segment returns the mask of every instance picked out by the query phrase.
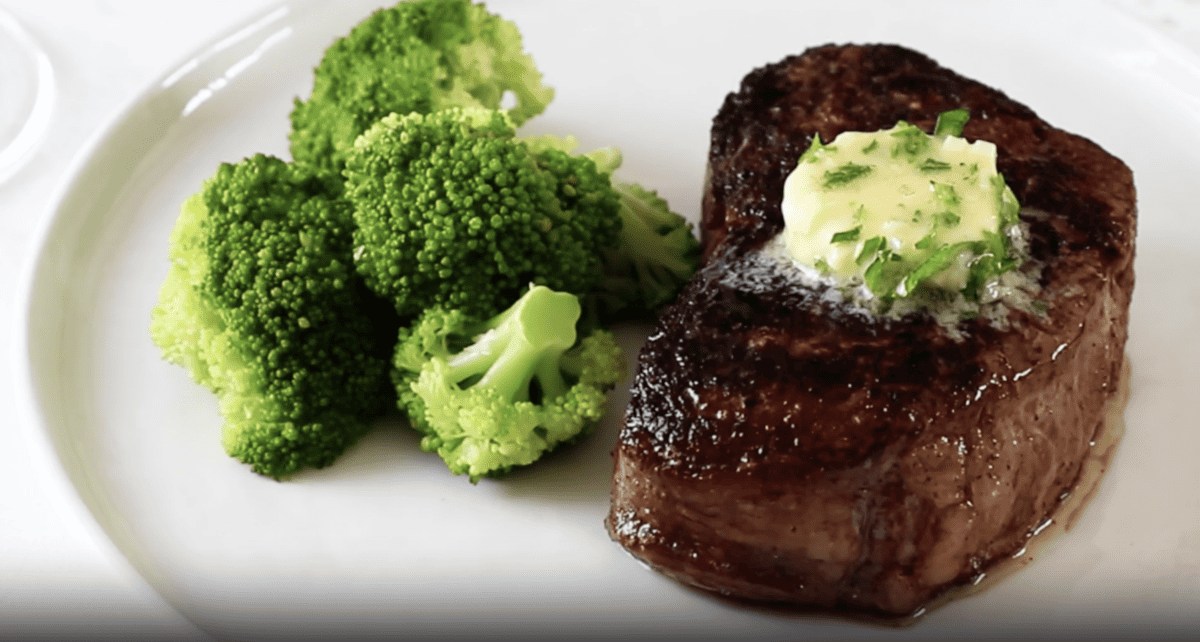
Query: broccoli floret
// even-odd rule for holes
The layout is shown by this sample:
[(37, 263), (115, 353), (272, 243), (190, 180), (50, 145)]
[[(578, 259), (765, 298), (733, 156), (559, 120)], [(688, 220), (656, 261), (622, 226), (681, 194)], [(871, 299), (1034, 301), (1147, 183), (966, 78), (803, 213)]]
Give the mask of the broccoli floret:
[[(602, 275), (595, 290), (587, 294), (586, 312), (589, 324), (603, 326), (625, 319), (646, 317), (674, 299), (698, 267), (701, 246), (693, 233), (691, 223), (682, 216), (672, 211), (666, 200), (654, 192), (634, 183), (623, 183), (613, 180), (612, 185), (619, 198), (620, 235), (615, 245), (603, 249)], [(620, 151), (614, 148), (601, 148), (585, 155), (594, 162), (598, 172), (611, 176), (623, 161)], [(571, 152), (575, 145), (573, 137), (532, 139), (529, 144)]]
[(507, 113), (517, 125), (542, 112), (553, 97), (553, 90), (542, 85), (542, 76), (531, 58), (523, 52), (521, 36), (515, 25), (466, 0), (412, 0), (376, 12), (328, 48), (315, 73), (312, 93), (307, 101), (296, 100), (292, 114), (291, 152), (294, 159), (338, 174), (355, 139), (377, 121), (391, 113), (430, 112), (449, 107), (500, 108), (506, 92), (512, 92), (517, 102)]
[(166, 360), (184, 367), (194, 379), (217, 394), (224, 421), (221, 438), (226, 451), (260, 474), (279, 479), (304, 468), (327, 466), (368, 430), (368, 421), (384, 413), (395, 400), (388, 374), (390, 354), (398, 322), (393, 312), (370, 294), (354, 273), (351, 255), (352, 210), (346, 201), (329, 195), (334, 186), (304, 169), (270, 156), (258, 155), (236, 164), (223, 164), (196, 195), (186, 201), (171, 233), (169, 251), (172, 264), (152, 313), (151, 334)]
[(621, 234), (617, 246), (604, 256), (604, 277), (601, 281), (597, 296), (610, 315), (640, 315), (653, 312), (673, 300), (698, 267), (700, 245), (693, 233), (691, 223), (671, 210), (667, 202), (654, 192), (632, 183), (618, 183), (614, 186), (620, 197)]
[(625, 357), (609, 331), (595, 331), (577, 344), (576, 325), (581, 310), (577, 296), (540, 286), (532, 287), (508, 309), (484, 321), (462, 311), (437, 308), (427, 311), (410, 327), (401, 330), (395, 354), (393, 375), (401, 408), (422, 434), (421, 449), (439, 454), (454, 474), (468, 474), (472, 482), (536, 461), (544, 452), (591, 429), (603, 414), (606, 394), (626, 373)]
[[(701, 246), (693, 233), (691, 223), (671, 209), (666, 200), (654, 192), (634, 183), (622, 183), (610, 179), (623, 160), (620, 150), (610, 147), (598, 149), (582, 155), (593, 162), (596, 172), (609, 176), (611, 184), (619, 198), (620, 234), (615, 244), (602, 249), (602, 275), (595, 289), (586, 295), (588, 324), (603, 326), (625, 319), (646, 317), (672, 301), (698, 267)], [(545, 136), (525, 139), (530, 148), (573, 156), (577, 141), (572, 137)]]
[(616, 244), (620, 225), (620, 200), (607, 174), (598, 170), (591, 157), (569, 154), (541, 139), (529, 142), (516, 138), (512, 123), (501, 111), (476, 109), (450, 109), (428, 114), (389, 115), (361, 136), (349, 156), (345, 172), (345, 195), (354, 205), (356, 267), (372, 290), (393, 302), (400, 316), (413, 316), (435, 306), (461, 310), (476, 317), (488, 317), (511, 305), (530, 283), (581, 295), (596, 286), (601, 274), (602, 249)]

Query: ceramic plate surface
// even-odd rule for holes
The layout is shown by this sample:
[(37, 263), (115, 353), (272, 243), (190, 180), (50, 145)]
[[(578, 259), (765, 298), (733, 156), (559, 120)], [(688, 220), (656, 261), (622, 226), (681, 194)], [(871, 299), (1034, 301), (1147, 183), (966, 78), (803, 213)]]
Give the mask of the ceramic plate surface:
[[(1140, 232), (1129, 350), (1133, 371), (1126, 436), (1091, 506), (1068, 533), (1043, 549), (1027, 567), (985, 593), (947, 605), (898, 632), (829, 619), (787, 617), (738, 608), (682, 588), (641, 566), (610, 541), (602, 524), (608, 505), (610, 457), (628, 387), (614, 393), (608, 421), (588, 440), (506, 480), (471, 483), (449, 474), (403, 425), (383, 425), (331, 467), (282, 484), (257, 476), (222, 452), (216, 401), (180, 368), (162, 362), (148, 335), (149, 313), (167, 269), (167, 238), (180, 204), (219, 164), (259, 152), (286, 156), (288, 117), (295, 96), (306, 96), (323, 49), (373, 9), (372, 2), (289, 3), (220, 38), (165, 74), (99, 138), (66, 184), (27, 289), (28, 402), (82, 499), (117, 546), (168, 600), (204, 629), (220, 637), (251, 638), (280, 627), (294, 637), (388, 633), (520, 633), (762, 638), (851, 637), (930, 638), (964, 633), (1004, 635), (1121, 628), (1162, 632), (1200, 626), (1200, 426), (1193, 404), (1200, 371), (1200, 217), (1195, 216), (1196, 169), (1200, 167), (1200, 61), (1100, 3), (1083, 2), (994, 3), (603, 2), (495, 1), (489, 7), (516, 23), (558, 98), (525, 132), (575, 134), (585, 149), (614, 144), (626, 155), (619, 177), (657, 188), (679, 212), (697, 216), (711, 117), (750, 69), (826, 42), (896, 42), (922, 51), (963, 74), (1001, 89), (1059, 127), (1090, 137), (1133, 167), (1140, 196)], [(629, 328), (621, 336), (633, 347), (645, 329)]]

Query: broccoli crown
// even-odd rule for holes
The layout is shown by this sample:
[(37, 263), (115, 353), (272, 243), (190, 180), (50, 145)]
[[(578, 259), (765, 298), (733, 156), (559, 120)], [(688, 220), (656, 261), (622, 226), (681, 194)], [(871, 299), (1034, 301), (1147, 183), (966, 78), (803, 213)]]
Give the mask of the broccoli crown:
[(427, 113), (450, 106), (499, 108), (505, 92), (512, 92), (517, 103), (508, 113), (517, 125), (542, 111), (553, 97), (553, 90), (545, 86), (532, 58), (523, 52), (521, 36), (515, 25), (466, 0), (412, 0), (376, 12), (328, 49), (315, 71), (313, 91), (307, 101), (296, 100), (292, 114), (291, 151), (295, 160), (338, 173), (355, 139), (377, 121), (390, 114)]
[(620, 201), (608, 175), (597, 170), (591, 158), (570, 154), (547, 144), (532, 145), (516, 138), (512, 124), (501, 111), (448, 109), (430, 114), (389, 115), (359, 138), (346, 166), (346, 197), (354, 204), (356, 267), (372, 290), (393, 302), (400, 316), (411, 316), (436, 306), (461, 310), (478, 317), (487, 317), (509, 306), (530, 282), (569, 293), (583, 293), (595, 286), (601, 274), (602, 248), (615, 244), (620, 225)]
[(698, 267), (700, 246), (688, 221), (671, 210), (667, 202), (654, 192), (632, 183), (619, 183), (614, 188), (620, 196), (621, 233), (617, 245), (605, 252), (603, 264), (604, 275), (591, 299), (598, 308), (597, 314), (608, 320), (651, 313), (673, 300)]
[(577, 296), (538, 286), (532, 287), (508, 309), (484, 321), (458, 310), (430, 309), (411, 326), (400, 331), (393, 364), (399, 404), (417, 430), (423, 433), (421, 448), (439, 454), (454, 474), (468, 474), (473, 482), (484, 476), (493, 476), (534, 461), (556, 445), (589, 431), (604, 413), (607, 392), (627, 373), (624, 355), (610, 333), (598, 330), (577, 343), (575, 325), (581, 313)]
[(303, 468), (327, 466), (366, 431), (366, 422), (385, 411), (393, 399), (388, 378), (388, 335), (394, 336), (394, 313), (374, 299), (354, 273), (351, 256), (352, 216), (348, 202), (329, 195), (332, 186), (312, 173), (273, 157), (258, 155), (234, 165), (224, 163), (198, 193), (185, 202), (170, 239), (171, 266), (152, 314), (151, 334), (166, 360), (184, 366), (195, 380), (217, 393), (225, 422), (222, 433), (225, 450), (258, 473), (279, 479)]

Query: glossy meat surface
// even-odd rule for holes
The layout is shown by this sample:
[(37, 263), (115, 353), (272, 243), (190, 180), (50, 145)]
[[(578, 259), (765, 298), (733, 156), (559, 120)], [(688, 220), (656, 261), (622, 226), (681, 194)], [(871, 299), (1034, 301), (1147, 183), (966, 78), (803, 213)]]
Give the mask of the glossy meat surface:
[[(1053, 128), (1002, 94), (941, 67), (921, 54), (894, 46), (827, 46), (751, 72), (715, 118), (701, 228), (706, 264), (663, 316), (641, 353), (627, 417), (616, 449), (610, 533), (635, 556), (684, 583), (738, 598), (883, 616), (905, 615), (1019, 550), (1073, 487), (1119, 384), (1126, 334), (1136, 223), (1133, 177), (1125, 165), (1087, 140)], [(816, 132), (827, 142), (843, 130), (880, 130), (904, 119), (928, 129), (938, 112), (961, 106), (972, 111), (964, 136), (995, 141), (1000, 151), (998, 166), (1026, 210), (1047, 316), (1011, 310), (1000, 327), (981, 318), (962, 323), (954, 335), (925, 315), (887, 321), (858, 312), (759, 249), (783, 227), (778, 205), (783, 181)]]

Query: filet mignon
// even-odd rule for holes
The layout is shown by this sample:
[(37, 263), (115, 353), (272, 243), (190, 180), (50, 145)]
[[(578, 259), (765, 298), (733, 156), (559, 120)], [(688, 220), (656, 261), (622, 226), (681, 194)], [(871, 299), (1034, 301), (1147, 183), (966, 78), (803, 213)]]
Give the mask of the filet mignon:
[[(837, 46), (822, 46), (752, 71), (715, 116), (702, 211), (703, 265), (676, 302), (665, 310), (641, 352), (625, 422), (616, 447), (609, 534), (637, 558), (688, 585), (741, 599), (889, 617), (907, 615), (1020, 550), (1074, 487), (1120, 385), (1132, 288), (1136, 213), (1133, 175), (1124, 164), (1085, 138), (1056, 129), (1004, 94), (946, 69), (922, 54), (895, 45)], [(1002, 323), (980, 317), (960, 322), (953, 333), (924, 313), (894, 319), (863, 314), (796, 275), (794, 268), (759, 252), (784, 227), (780, 206), (783, 182), (816, 133), (827, 142), (843, 131), (874, 131), (904, 120), (929, 130), (939, 112), (964, 106), (972, 113), (963, 137), (991, 141), (999, 147), (998, 168), (1022, 204), (1045, 313), (1007, 308)]]

